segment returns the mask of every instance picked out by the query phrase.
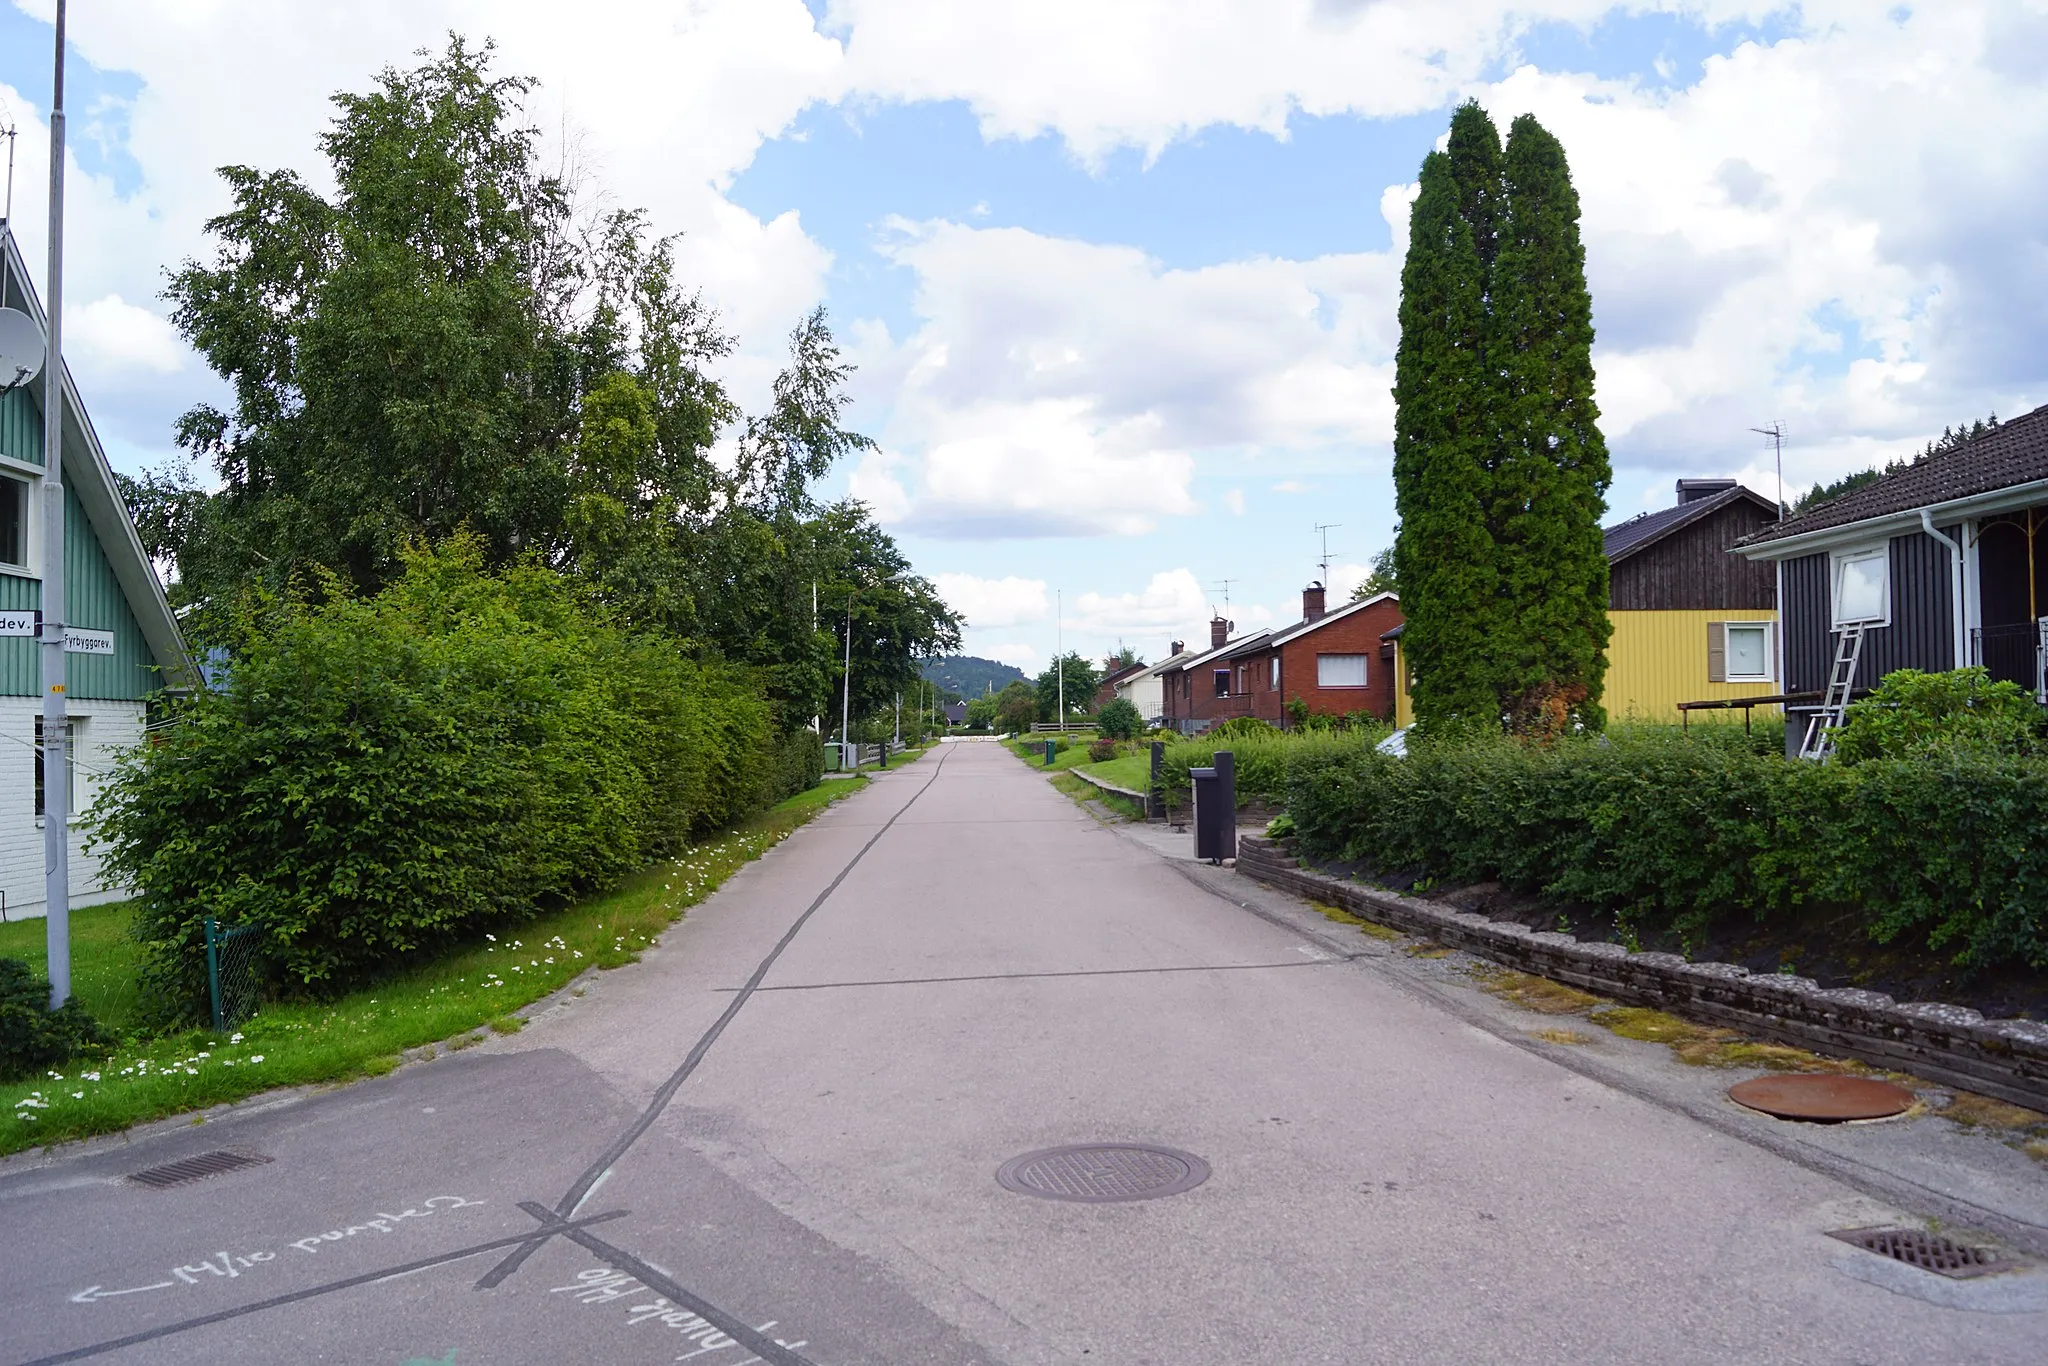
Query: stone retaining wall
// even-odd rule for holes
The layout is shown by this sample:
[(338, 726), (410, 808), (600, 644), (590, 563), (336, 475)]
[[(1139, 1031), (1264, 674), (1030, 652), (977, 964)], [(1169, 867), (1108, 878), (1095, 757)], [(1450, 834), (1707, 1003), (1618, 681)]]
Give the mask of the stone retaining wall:
[(1303, 869), (1289, 842), (1241, 835), (1236, 872), (1389, 926), (1588, 991), (1821, 1053), (1851, 1058), (2041, 1111), (2048, 1111), (2048, 1022), (1985, 1018), (1973, 1009), (1938, 1003), (1897, 1003), (1885, 994), (1856, 989), (1824, 989), (1810, 979), (1780, 974), (1756, 974), (1732, 964), (1691, 962), (1669, 953), (1631, 952), (1618, 944), (1545, 932)]

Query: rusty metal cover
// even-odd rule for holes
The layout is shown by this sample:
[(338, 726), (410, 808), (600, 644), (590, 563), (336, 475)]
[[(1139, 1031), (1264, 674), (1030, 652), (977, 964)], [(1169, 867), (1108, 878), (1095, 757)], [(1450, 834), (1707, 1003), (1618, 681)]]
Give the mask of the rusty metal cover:
[(1915, 1102), (1912, 1092), (1891, 1083), (1870, 1078), (1820, 1074), (1789, 1074), (1762, 1077), (1736, 1084), (1727, 1091), (1729, 1097), (1745, 1107), (1779, 1118), (1820, 1122), (1836, 1122), (1890, 1117), (1904, 1112)]

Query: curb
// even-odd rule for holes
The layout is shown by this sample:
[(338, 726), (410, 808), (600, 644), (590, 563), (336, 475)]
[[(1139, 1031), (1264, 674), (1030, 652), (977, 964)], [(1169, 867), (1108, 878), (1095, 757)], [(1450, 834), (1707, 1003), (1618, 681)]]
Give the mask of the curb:
[(1291, 843), (1241, 834), (1237, 873), (1509, 966), (1592, 992), (1818, 1052), (1855, 1059), (2041, 1111), (2048, 1111), (2048, 1021), (1987, 1019), (1974, 1009), (1939, 1003), (1898, 1003), (1885, 994), (1852, 988), (1824, 989), (1811, 979), (1781, 974), (1754, 974), (1735, 964), (1689, 961), (1675, 954), (1631, 951), (1617, 944), (1542, 931), (1303, 869)]

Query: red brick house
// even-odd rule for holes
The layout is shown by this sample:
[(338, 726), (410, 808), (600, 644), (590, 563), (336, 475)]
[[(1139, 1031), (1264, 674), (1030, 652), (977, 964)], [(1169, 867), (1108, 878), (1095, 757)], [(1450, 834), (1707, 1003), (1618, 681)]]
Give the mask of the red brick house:
[(1094, 696), (1090, 710), (1096, 712), (1117, 696), (1118, 685), (1146, 671), (1149, 667), (1141, 662), (1120, 668), (1104, 676)]
[(1326, 612), (1324, 588), (1313, 583), (1303, 591), (1303, 619), (1295, 625), (1228, 640), (1229, 622), (1212, 621), (1212, 649), (1189, 659), (1165, 677), (1165, 711), (1170, 724), (1189, 732), (1236, 716), (1250, 716), (1285, 727), (1287, 702), (1299, 696), (1313, 713), (1336, 716), (1363, 711), (1384, 719), (1392, 717), (1395, 696), (1393, 675), (1382, 659), (1381, 637), (1404, 621), (1396, 596), (1385, 593)]

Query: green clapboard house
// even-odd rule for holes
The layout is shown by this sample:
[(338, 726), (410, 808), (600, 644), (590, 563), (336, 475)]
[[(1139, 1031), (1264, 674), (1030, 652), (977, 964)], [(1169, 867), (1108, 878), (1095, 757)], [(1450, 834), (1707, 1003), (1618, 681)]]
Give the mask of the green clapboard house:
[[(97, 859), (86, 854), (80, 817), (92, 807), (103, 776), (117, 753), (144, 741), (146, 699), (163, 689), (191, 687), (197, 678), (157, 576), (141, 545), (87, 413), (68, 374), (63, 385), (62, 470), (66, 507), (65, 559), (68, 606), (67, 694), (70, 720), (71, 888), (75, 905), (117, 899), (124, 889), (105, 885)], [(44, 407), (51, 375), (47, 368), (29, 383), (0, 394), (0, 910), (11, 920), (44, 913), (40, 660), (33, 625), (41, 600)], [(41, 325), (46, 320), (14, 237), (0, 221), (0, 305), (28, 313)]]

